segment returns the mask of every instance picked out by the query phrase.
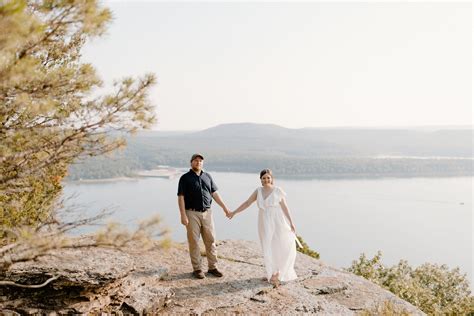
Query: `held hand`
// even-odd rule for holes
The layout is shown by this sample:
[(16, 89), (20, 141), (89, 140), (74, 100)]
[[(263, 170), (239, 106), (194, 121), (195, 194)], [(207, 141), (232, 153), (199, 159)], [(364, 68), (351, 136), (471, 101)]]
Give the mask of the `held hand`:
[(223, 211), (225, 212), (226, 217), (228, 217), (230, 213), (230, 211), (226, 206), (224, 209), (223, 207)]
[(230, 220), (231, 219), (234, 217), (235, 213), (236, 212), (229, 212), (227, 216)]
[(185, 226), (187, 226), (189, 223), (188, 217), (186, 215), (182, 215), (184, 216), (181, 216), (181, 224)]

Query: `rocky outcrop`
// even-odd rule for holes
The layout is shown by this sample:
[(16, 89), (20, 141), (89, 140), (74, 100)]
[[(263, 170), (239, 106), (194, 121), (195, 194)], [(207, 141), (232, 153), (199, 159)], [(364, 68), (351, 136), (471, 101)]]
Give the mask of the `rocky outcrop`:
[(89, 313), (103, 311), (121, 311), (126, 313), (147, 312), (157, 311), (168, 303), (173, 294), (171, 289), (161, 286), (160, 279), (168, 274), (168, 270), (159, 264), (156, 253), (150, 252), (143, 254), (131, 254), (108, 249), (77, 249), (52, 253), (52, 257), (45, 258), (38, 262), (23, 263), (14, 265), (7, 273), (5, 277), (9, 280), (22, 284), (38, 284), (53, 276), (59, 277), (43, 288), (37, 289), (18, 288), (9, 286), (0, 288), (0, 307), (3, 311), (7, 311), (30, 314), (56, 312), (63, 313)]
[(221, 278), (210, 276), (203, 280), (192, 279), (187, 246), (183, 244), (175, 244), (170, 248), (136, 254), (104, 249), (62, 251), (39, 262), (15, 264), (5, 277), (16, 282), (26, 284), (41, 283), (53, 276), (59, 277), (42, 289), (26, 289), (7, 286), (0, 287), (0, 309), (6, 313), (82, 313), (113, 312), (127, 314), (149, 314), (153, 313), (205, 315), (228, 313), (235, 314), (299, 314), (310, 313), (321, 314), (354, 315), (361, 311), (373, 311), (388, 301), (397, 310), (420, 316), (424, 314), (413, 306), (365, 279), (326, 265), (321, 261), (299, 253), (296, 262), (297, 279), (275, 289), (263, 279), (264, 273), (263, 261), (256, 242), (226, 240), (218, 243), (219, 267), (226, 275)]

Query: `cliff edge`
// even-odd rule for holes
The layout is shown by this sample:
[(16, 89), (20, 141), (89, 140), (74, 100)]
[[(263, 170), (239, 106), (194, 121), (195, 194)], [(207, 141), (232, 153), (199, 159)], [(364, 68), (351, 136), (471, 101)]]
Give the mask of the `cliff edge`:
[(264, 280), (264, 266), (259, 247), (255, 242), (236, 240), (218, 241), (219, 268), (225, 275), (221, 278), (209, 276), (202, 280), (192, 279), (190, 261), (186, 244), (174, 244), (170, 248), (150, 251), (146, 253), (126, 253), (108, 249), (80, 249), (63, 251), (37, 262), (15, 264), (4, 277), (22, 284), (40, 283), (54, 276), (59, 277), (41, 289), (20, 288), (8, 286), (0, 287), (0, 311), (10, 314), (59, 313), (83, 313), (114, 312), (120, 314), (144, 314), (151, 313), (201, 315), (222, 314), (320, 314), (355, 315), (362, 312), (375, 313), (387, 303), (396, 311), (417, 315), (424, 315), (420, 310), (386, 290), (356, 275), (334, 268), (308, 256), (298, 253), (295, 268), (299, 278), (275, 288)]

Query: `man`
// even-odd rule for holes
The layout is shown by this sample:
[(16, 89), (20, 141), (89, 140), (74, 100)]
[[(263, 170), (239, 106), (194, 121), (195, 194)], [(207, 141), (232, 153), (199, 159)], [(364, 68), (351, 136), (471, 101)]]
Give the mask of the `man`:
[(217, 187), (210, 174), (202, 170), (204, 157), (200, 154), (194, 154), (191, 158), (191, 170), (180, 177), (178, 188), (178, 201), (181, 217), (181, 223), (187, 228), (187, 236), (190, 256), (193, 269), (193, 276), (199, 279), (205, 278), (201, 265), (201, 254), (199, 246), (200, 235), (202, 234), (208, 262), (208, 273), (221, 278), (223, 275), (217, 268), (217, 254), (215, 240), (215, 231), (211, 208), (212, 198), (222, 207), (227, 217), (231, 212), (225, 205), (217, 191)]

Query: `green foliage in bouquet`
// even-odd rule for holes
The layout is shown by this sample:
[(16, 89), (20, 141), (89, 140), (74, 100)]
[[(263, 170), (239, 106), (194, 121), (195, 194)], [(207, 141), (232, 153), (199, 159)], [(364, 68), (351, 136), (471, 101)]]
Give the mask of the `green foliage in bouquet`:
[(320, 258), (320, 254), (317, 252), (309, 248), (309, 247), (305, 242), (301, 236), (296, 236), (303, 247), (304, 248), (297, 247), (297, 250), (302, 253), (314, 258), (318, 259)]

